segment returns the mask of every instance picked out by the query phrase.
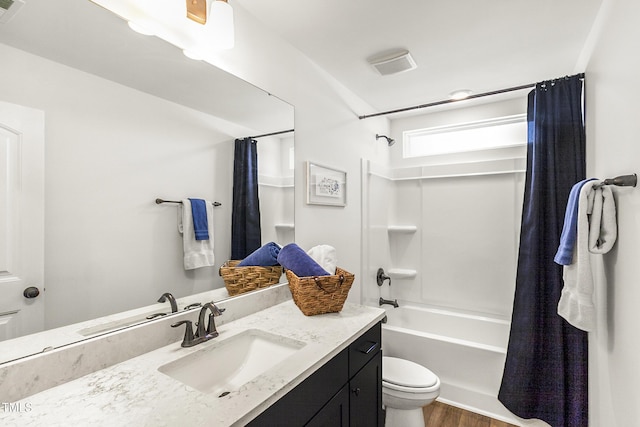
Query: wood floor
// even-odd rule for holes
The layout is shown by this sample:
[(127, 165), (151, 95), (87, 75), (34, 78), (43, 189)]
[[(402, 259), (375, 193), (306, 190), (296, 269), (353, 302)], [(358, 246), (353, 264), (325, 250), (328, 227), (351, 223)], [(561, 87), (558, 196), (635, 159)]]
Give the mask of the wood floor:
[(505, 422), (492, 419), (488, 417), (477, 414), (436, 401), (429, 405), (423, 408), (425, 423), (425, 427), (517, 427)]

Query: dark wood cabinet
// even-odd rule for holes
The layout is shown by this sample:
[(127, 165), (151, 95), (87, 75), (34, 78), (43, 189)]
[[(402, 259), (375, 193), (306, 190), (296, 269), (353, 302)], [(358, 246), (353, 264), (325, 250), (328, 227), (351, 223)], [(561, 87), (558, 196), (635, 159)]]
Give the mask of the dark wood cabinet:
[(350, 390), (349, 417), (351, 427), (368, 427), (383, 426), (382, 397), (382, 352), (378, 350), (375, 356), (350, 380), (349, 385)]
[(382, 408), (382, 371), (381, 326), (379, 322), (358, 338), (349, 346), (249, 423), (248, 426), (335, 427), (359, 426), (368, 427), (382, 427), (384, 423)]

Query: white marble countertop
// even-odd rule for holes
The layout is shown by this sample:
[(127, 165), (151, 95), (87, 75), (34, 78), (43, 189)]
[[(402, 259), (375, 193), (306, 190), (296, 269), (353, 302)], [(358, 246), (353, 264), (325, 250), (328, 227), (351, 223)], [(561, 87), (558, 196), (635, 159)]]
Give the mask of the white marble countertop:
[[(219, 337), (191, 348), (182, 348), (177, 342), (23, 399), (0, 409), (0, 421), (3, 426), (64, 426), (75, 425), (90, 426), (181, 426), (240, 426), (244, 425), (301, 382), (384, 316), (383, 309), (346, 303), (341, 312), (307, 317), (290, 300), (218, 327)], [(249, 329), (256, 329), (304, 342), (305, 346), (287, 359), (224, 397), (202, 393), (158, 371), (160, 366)], [(214, 363), (210, 369), (217, 369)]]

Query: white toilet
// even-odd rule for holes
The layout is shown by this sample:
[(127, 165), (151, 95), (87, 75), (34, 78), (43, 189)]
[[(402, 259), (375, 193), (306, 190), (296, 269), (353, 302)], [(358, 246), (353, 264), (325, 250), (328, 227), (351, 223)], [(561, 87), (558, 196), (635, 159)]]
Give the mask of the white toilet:
[(385, 427), (425, 427), (424, 418), (422, 407), (431, 403), (439, 396), (440, 380), (435, 374), (425, 367), (408, 360), (393, 357), (383, 356), (383, 363), (382, 400), (386, 410)]

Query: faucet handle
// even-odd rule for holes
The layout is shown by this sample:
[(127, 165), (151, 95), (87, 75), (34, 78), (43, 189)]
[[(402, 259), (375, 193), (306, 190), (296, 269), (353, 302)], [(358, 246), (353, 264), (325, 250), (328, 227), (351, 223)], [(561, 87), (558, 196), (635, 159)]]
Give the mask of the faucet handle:
[(196, 345), (199, 341), (195, 340), (193, 330), (192, 322), (189, 320), (184, 320), (171, 324), (171, 327), (174, 328), (178, 327), (183, 324), (186, 324), (185, 332), (183, 340), (181, 344), (182, 347), (190, 347)]
[(212, 305), (210, 307), (212, 314), (217, 317), (218, 316), (222, 315), (226, 308), (221, 308), (217, 307), (213, 301), (209, 303)]
[(206, 333), (210, 338), (214, 338), (218, 336), (219, 334), (217, 331), (215, 323), (215, 319), (216, 315), (214, 314), (210, 314), (208, 320), (208, 324), (207, 328)]
[(225, 310), (224, 308), (218, 308), (213, 301), (207, 304), (211, 312), (208, 318), (208, 325), (206, 331), (207, 337), (214, 338), (218, 336), (219, 334), (217, 331), (215, 323), (215, 317), (222, 315)]

